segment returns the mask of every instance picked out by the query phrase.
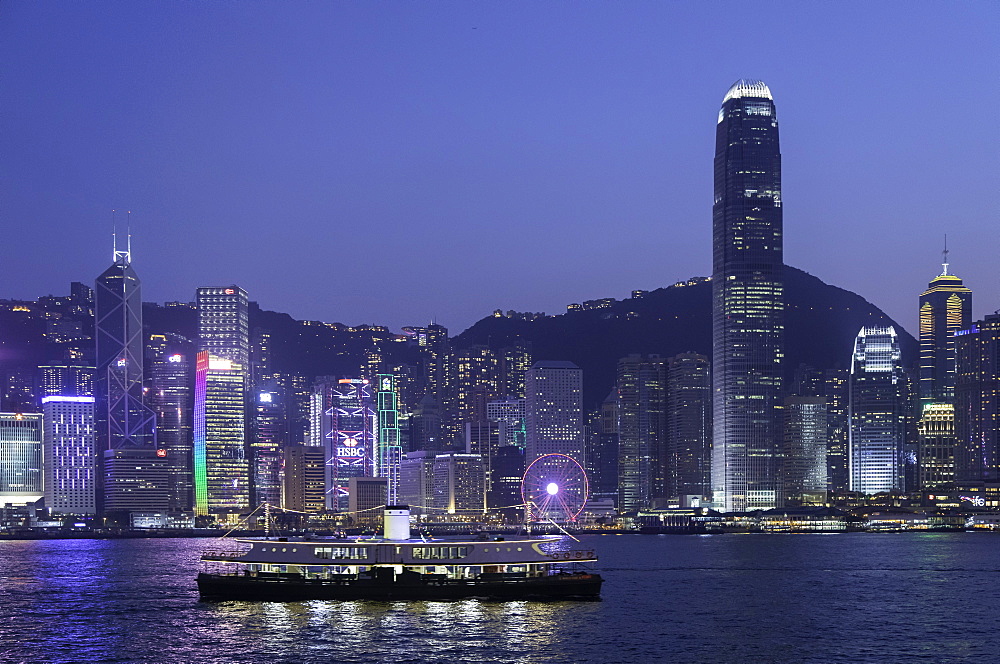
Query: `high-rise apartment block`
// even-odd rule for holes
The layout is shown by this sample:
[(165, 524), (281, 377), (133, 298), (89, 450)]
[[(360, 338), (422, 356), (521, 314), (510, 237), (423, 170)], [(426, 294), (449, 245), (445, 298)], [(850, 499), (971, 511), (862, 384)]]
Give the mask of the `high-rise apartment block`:
[(713, 438), (712, 485), (715, 505), (733, 511), (770, 508), (781, 504), (781, 487), (777, 473), (780, 457), (784, 310), (781, 161), (775, 106), (771, 92), (762, 81), (740, 79), (726, 93), (718, 117), (714, 170), (712, 310), (713, 314)]

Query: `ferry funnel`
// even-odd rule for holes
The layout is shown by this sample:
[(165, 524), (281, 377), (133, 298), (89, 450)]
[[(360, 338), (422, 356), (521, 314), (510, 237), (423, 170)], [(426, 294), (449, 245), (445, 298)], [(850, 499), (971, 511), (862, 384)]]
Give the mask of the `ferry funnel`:
[(408, 505), (387, 505), (384, 511), (384, 538), (388, 540), (401, 541), (410, 539), (410, 513)]

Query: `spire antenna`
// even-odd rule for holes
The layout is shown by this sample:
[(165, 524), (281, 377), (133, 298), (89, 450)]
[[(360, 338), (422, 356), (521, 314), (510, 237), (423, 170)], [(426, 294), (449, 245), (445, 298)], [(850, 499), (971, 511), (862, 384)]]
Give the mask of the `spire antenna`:
[(949, 251), (947, 247), (947, 236), (945, 233), (944, 240), (944, 248), (942, 253), (943, 259), (942, 263), (943, 269), (942, 276), (948, 275), (948, 257)]
[(131, 212), (130, 209), (127, 213), (127, 239), (126, 248), (127, 262), (131, 263), (131, 235), (130, 218)]
[(116, 210), (112, 209), (112, 223), (113, 257), (113, 261), (116, 261), (118, 256), (117, 247), (117, 235), (116, 214)]

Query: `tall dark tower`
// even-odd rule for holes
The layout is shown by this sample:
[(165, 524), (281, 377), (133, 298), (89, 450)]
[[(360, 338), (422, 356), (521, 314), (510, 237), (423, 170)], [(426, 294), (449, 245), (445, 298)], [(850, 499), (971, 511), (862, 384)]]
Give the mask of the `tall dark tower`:
[(777, 471), (781, 445), (781, 415), (783, 348), (783, 288), (781, 162), (775, 106), (769, 88), (761, 81), (740, 79), (726, 93), (718, 118), (714, 172), (713, 241), (713, 443), (712, 480), (713, 498), (721, 508), (732, 511), (773, 508), (783, 501)]
[(955, 332), (971, 327), (972, 291), (963, 285), (962, 279), (948, 273), (947, 248), (945, 248), (942, 273), (933, 279), (919, 298), (920, 399), (923, 404), (934, 403), (952, 403), (955, 396), (956, 366)]
[(106, 514), (121, 511), (167, 508), (166, 460), (157, 454), (154, 438), (155, 413), (143, 404), (143, 349), (140, 282), (131, 264), (130, 246), (121, 252), (115, 245), (113, 264), (95, 280), (96, 373), (95, 378), (95, 440), (98, 459), (97, 510)]

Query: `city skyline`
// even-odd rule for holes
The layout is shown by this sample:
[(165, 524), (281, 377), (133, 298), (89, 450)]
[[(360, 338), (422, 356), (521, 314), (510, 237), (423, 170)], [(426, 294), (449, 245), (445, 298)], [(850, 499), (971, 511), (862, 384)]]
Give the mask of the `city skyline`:
[[(783, 4), (765, 17), (727, 4), (727, 21), (697, 7), (638, 5), (631, 13), (587, 6), (575, 12), (524, 6), (439, 9), (402, 6), (273, 9), (143, 7), (97, 4), (59, 9), (25, 5), (10, 7), (0, 29), (3, 73), (14, 103), (3, 121), (5, 216), (17, 251), (0, 272), (8, 297), (33, 298), (98, 273), (105, 265), (112, 208), (131, 209), (136, 263), (149, 301), (186, 300), (205, 283), (241, 283), (265, 309), (287, 311), (297, 318), (400, 327), (434, 320), (459, 331), (496, 308), (560, 313), (572, 302), (661, 287), (708, 271), (710, 171), (705, 162), (719, 89), (744, 75), (765, 79), (782, 101), (787, 226), (785, 262), (868, 298), (913, 334), (917, 328), (917, 294), (936, 273), (947, 232), (953, 272), (975, 291), (974, 321), (997, 308), (994, 233), (996, 214), (990, 203), (998, 168), (988, 149), (999, 132), (979, 109), (994, 107), (996, 63), (974, 54), (995, 51), (997, 9), (986, 3), (899, 13), (891, 5), (865, 9), (869, 20)], [(736, 54), (714, 55), (744, 30), (782, 35)], [(378, 270), (335, 271), (333, 257), (375, 255)], [(930, 82), (935, 90), (913, 111), (914, 96)], [(797, 22), (814, 27), (803, 31), (781, 29)]]

